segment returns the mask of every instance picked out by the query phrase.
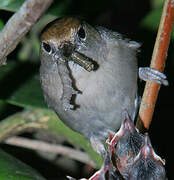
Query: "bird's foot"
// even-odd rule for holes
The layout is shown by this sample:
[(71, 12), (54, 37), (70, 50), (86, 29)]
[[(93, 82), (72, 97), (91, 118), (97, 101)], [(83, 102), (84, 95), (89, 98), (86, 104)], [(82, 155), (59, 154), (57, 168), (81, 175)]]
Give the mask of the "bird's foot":
[(147, 67), (143, 67), (145, 68), (139, 68), (139, 78), (145, 81), (151, 81), (155, 82), (159, 84), (162, 84), (166, 86), (169, 84), (167, 79), (166, 75), (159, 71), (155, 69)]

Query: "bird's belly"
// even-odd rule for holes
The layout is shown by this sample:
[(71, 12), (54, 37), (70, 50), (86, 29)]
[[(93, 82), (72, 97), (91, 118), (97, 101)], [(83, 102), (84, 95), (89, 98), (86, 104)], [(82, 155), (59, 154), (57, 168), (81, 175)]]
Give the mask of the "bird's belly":
[[(77, 94), (75, 98), (75, 102), (79, 107), (74, 110), (70, 110), (64, 111), (62, 104), (61, 98), (62, 92), (62, 87), (61, 80), (56, 70), (50, 73), (48, 72), (42, 75), (41, 84), (42, 82), (42, 87), (45, 92), (45, 98), (50, 107), (56, 112), (61, 120), (68, 126), (74, 130), (84, 135), (85, 137), (90, 138), (92, 134), (97, 134), (102, 139), (106, 138), (108, 131), (114, 131), (118, 130), (123, 119), (122, 113), (126, 108), (130, 115), (135, 109), (134, 102), (136, 94), (136, 73), (132, 74), (132, 70), (129, 74), (133, 77), (128, 80), (119, 78), (118, 77), (119, 81), (116, 81), (116, 77), (120, 75), (117, 71), (111, 71), (107, 72), (106, 69), (99, 68), (96, 72), (88, 72), (81, 68), (79, 71), (75, 69), (77, 73), (71, 75), (74, 77), (76, 86), (83, 94)], [(104, 73), (104, 77), (100, 75)]]
[[(77, 131), (83, 134), (88, 138), (93, 134), (99, 135), (102, 139), (106, 137), (109, 131), (116, 131), (120, 126), (123, 119), (122, 113), (126, 109), (131, 115), (135, 108), (134, 104), (134, 100), (136, 95), (136, 87), (129, 87), (129, 82), (124, 86), (120, 86), (120, 82), (115, 82), (115, 75), (111, 73), (112, 74), (106, 74), (105, 77), (99, 78), (102, 76), (96, 75), (90, 76), (84, 80), (83, 76), (76, 81), (77, 88), (82, 92), (82, 94), (78, 94), (75, 99), (75, 103), (79, 106), (77, 109), (64, 112), (59, 112), (61, 118), (68, 126)], [(91, 73), (97, 73), (95, 72), (89, 72)], [(99, 73), (101, 72), (96, 72)], [(82, 76), (77, 76), (80, 77)], [(136, 82), (131, 82), (134, 83)]]

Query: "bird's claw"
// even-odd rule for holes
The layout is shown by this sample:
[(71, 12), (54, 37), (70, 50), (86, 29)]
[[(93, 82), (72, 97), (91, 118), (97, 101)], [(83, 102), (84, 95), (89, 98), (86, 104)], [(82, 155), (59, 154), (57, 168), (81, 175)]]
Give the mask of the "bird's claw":
[(139, 78), (145, 81), (151, 81), (155, 82), (159, 84), (162, 84), (166, 86), (169, 84), (167, 79), (166, 75), (159, 71), (155, 69), (147, 67), (143, 67), (145, 68), (139, 68)]

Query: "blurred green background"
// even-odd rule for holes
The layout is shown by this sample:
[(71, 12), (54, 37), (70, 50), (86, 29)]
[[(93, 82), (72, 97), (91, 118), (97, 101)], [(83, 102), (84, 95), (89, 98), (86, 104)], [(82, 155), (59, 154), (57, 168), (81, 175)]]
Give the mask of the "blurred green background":
[[(54, 2), (41, 18), (39, 21), (23, 39), (17, 47), (8, 57), (8, 65), (0, 67), (0, 120), (7, 120), (18, 112), (21, 112), (30, 109), (36, 109), (41, 108), (43, 112), (47, 112), (47, 107), (43, 98), (40, 86), (38, 73), (39, 71), (39, 36), (42, 29), (46, 24), (57, 17), (68, 15), (76, 15), (84, 18), (89, 23), (93, 25), (101, 25), (113, 30), (117, 31), (132, 39), (142, 43), (141, 49), (138, 55), (138, 60), (139, 66), (149, 66), (160, 18), (164, 0), (146, 0), (142, 1), (136, 0), (129, 0), (125, 1), (119, 0), (90, 0), (86, 1), (60, 0)], [(174, 93), (174, 60), (174, 54), (173, 47), (174, 33), (172, 33), (172, 38), (167, 57), (167, 61), (165, 69), (165, 73), (168, 77), (169, 83), (169, 87), (161, 87), (152, 123), (149, 132), (153, 146), (157, 153), (159, 155), (166, 160), (166, 169), (168, 178), (172, 177), (172, 159), (171, 148), (172, 142), (170, 141), (173, 129), (171, 125), (172, 121), (174, 104), (173, 91)], [(74, 162), (68, 158), (58, 157), (60, 163), (52, 163), (52, 161), (43, 158), (33, 151), (2, 144), (0, 148), (12, 154), (35, 169), (47, 179), (65, 179), (65, 175), (70, 175), (76, 177), (86, 177), (94, 172), (90, 167), (78, 162)], [(2, 29), (4, 25), (13, 14), (20, 7), (24, 0), (0, 0), (0, 29)], [(63, 137), (64, 141), (63, 142), (69, 146), (72, 146), (68, 143), (73, 143), (75, 138), (76, 138), (74, 146), (79, 146), (89, 152), (94, 159), (95, 153), (92, 152), (87, 141), (77, 134), (73, 134), (70, 130), (65, 130), (68, 135), (62, 132), (58, 132), (57, 134)], [(33, 132), (26, 132), (21, 135), (25, 137), (33, 138)], [(143, 82), (140, 83), (140, 96), (144, 86)], [(60, 160), (67, 161), (66, 165), (71, 163), (67, 168)], [(55, 126), (58, 120), (54, 120), (55, 124), (51, 126)], [(61, 129), (55, 129), (52, 131), (58, 131)], [(1, 178), (1, 170), (0, 172), (0, 180)], [(61, 127), (65, 128), (63, 124)], [(78, 143), (82, 141), (84, 143)], [(96, 161), (100, 164), (101, 162)]]

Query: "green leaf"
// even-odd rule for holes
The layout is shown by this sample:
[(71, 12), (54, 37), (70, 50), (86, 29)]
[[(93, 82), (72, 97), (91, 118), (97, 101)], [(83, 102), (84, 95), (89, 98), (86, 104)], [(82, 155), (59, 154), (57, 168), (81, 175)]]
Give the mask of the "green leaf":
[(152, 7), (156, 8), (162, 6), (164, 2), (164, 0), (153, 0), (151, 1)]
[(66, 13), (71, 5), (72, 5), (73, 1), (71, 0), (60, 0), (58, 1), (54, 1), (51, 6), (48, 10), (48, 12), (46, 13), (57, 16), (61, 16), (65, 14), (66, 14)]
[(36, 130), (40, 129), (44, 130), (44, 133), (48, 138), (50, 134), (53, 139), (55, 139), (54, 138), (62, 136), (67, 141), (73, 145), (80, 148), (85, 150), (90, 155), (91, 159), (95, 161), (99, 168), (102, 162), (102, 158), (91, 148), (89, 140), (85, 138), (80, 134), (74, 131), (65, 125), (57, 116), (53, 111), (44, 109), (40, 109), (34, 108), (36, 109), (31, 108), (33, 109), (26, 109), (22, 111), (9, 116), (2, 121), (0, 123), (0, 141), (2, 141), (10, 135), (8, 134), (18, 134), (21, 132), (23, 132), (29, 128), (30, 129), (34, 129), (35, 133), (37, 131)]
[(4, 24), (2, 20), (0, 18), (0, 30), (3, 28)]
[(0, 101), (0, 114), (2, 114), (4, 109), (5, 104), (1, 99)]
[(162, 7), (158, 8), (150, 12), (143, 20), (141, 24), (142, 26), (149, 29), (153, 31), (158, 29), (159, 24), (162, 12)]
[(0, 9), (1, 9), (14, 12), (17, 11), (24, 1), (25, 0), (1, 0), (0, 3)]
[[(160, 7), (158, 8), (157, 8), (152, 11), (145, 17), (141, 23), (141, 25), (140, 26), (147, 29), (152, 31), (156, 31), (157, 32), (159, 26), (160, 20), (162, 13), (162, 9), (164, 8)], [(173, 29), (171, 36), (172, 40), (174, 37), (174, 31)]]
[(46, 180), (42, 176), (33, 169), (27, 165), (15, 158), (1, 150), (0, 151), (0, 179), (17, 180)]
[(4, 88), (1, 89), (0, 99), (10, 103), (16, 105), (23, 107), (34, 107), (47, 108), (47, 106), (44, 100), (42, 91), (40, 85), (39, 77), (38, 74), (39, 70), (39, 66), (37, 65), (33, 65), (29, 63), (21, 63), (17, 64), (13, 62), (12, 62), (5, 66), (1, 66), (0, 69), (0, 86)]
[(44, 100), (42, 91), (40, 85), (39, 76), (37, 73), (35, 76), (34, 74), (32, 78), (28, 80), (19, 87), (13, 94), (13, 95), (8, 98), (7, 101), (8, 102), (12, 104), (17, 105), (23, 107), (34, 107), (47, 108), (47, 106)]

